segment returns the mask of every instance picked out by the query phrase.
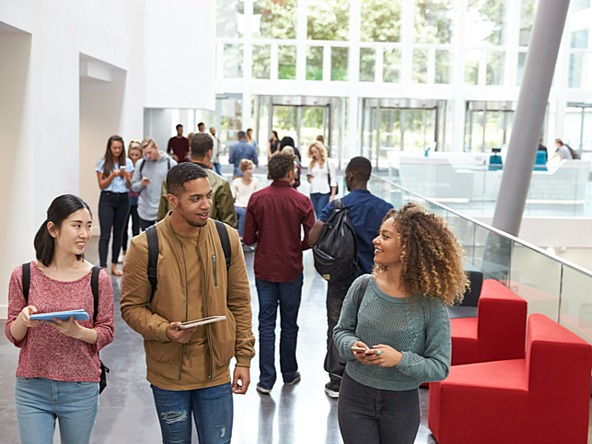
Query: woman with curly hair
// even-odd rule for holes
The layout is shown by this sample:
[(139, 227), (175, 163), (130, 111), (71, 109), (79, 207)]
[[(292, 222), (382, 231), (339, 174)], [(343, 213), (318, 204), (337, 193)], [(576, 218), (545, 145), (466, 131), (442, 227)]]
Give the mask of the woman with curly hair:
[[(443, 380), (449, 373), (451, 350), (450, 324), (446, 306), (461, 300), (468, 284), (462, 263), (463, 250), (443, 219), (424, 211), (418, 204), (409, 203), (400, 209), (389, 211), (383, 221), (378, 235), (374, 240), (374, 269), (372, 274), (359, 277), (350, 288), (344, 302), (339, 322), (334, 331), (334, 341), (342, 357), (346, 359), (346, 367), (341, 385), (338, 408), (339, 425), (345, 444), (368, 443), (410, 444), (414, 442), (420, 423), (420, 409), (418, 387), (425, 382)], [(364, 294), (358, 294), (363, 286), (365, 290)]]

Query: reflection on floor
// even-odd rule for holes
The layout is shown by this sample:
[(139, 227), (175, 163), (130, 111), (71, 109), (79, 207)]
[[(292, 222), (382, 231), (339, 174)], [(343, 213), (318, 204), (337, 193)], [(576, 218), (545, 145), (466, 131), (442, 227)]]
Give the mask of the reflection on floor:
[[(325, 297), (326, 285), (314, 270), (311, 253), (307, 252), (305, 256), (305, 274), (302, 303), (299, 319), (300, 328), (298, 355), (302, 381), (295, 386), (285, 387), (280, 383), (276, 384), (270, 395), (261, 395), (254, 389), (258, 378), (258, 362), (256, 357), (252, 364), (250, 389), (245, 396), (234, 396), (235, 416), (232, 443), (247, 444), (265, 444), (276, 443), (287, 444), (316, 443), (335, 444), (342, 443), (337, 422), (337, 402), (326, 396), (323, 390), (327, 378), (322, 368), (325, 344)], [(144, 353), (141, 337), (130, 329), (122, 320), (118, 309), (121, 278), (112, 278), (116, 302), (115, 316), (116, 320), (115, 341), (101, 353), (101, 357), (111, 369), (108, 380), (109, 385), (100, 398), (100, 409), (91, 443), (98, 444), (140, 443), (148, 444), (161, 442), (160, 431), (149, 386), (145, 379)], [(0, 443), (18, 443), (18, 433), (14, 405), (14, 375), (19, 350), (9, 344), (3, 333), (0, 337)], [(435, 444), (427, 426), (427, 390), (420, 389), (422, 421), (416, 444)], [(252, 269), (254, 255), (246, 252), (246, 257), (253, 301), (254, 331), (257, 336), (257, 321), (258, 305)], [(96, 261), (96, 240), (87, 248), (87, 256), (92, 261)], [(57, 429), (55, 443), (60, 442)], [(4, 321), (0, 322), (3, 331)]]

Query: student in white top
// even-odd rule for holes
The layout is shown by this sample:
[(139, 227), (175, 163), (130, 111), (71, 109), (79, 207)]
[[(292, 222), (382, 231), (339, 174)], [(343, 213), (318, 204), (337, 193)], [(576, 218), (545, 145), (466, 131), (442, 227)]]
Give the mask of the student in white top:
[(239, 168), (243, 174), (243, 176), (233, 180), (231, 187), (232, 193), (235, 200), (235, 209), (238, 220), (238, 230), (240, 238), (242, 239), (245, 221), (246, 209), (251, 195), (260, 188), (258, 179), (253, 177), (254, 163), (248, 159), (242, 159), (239, 165)]
[(314, 141), (309, 147), (308, 154), (311, 159), (307, 174), (307, 179), (310, 184), (310, 196), (317, 218), (328, 202), (332, 201), (336, 195), (337, 185), (336, 169), (331, 159), (327, 157), (324, 145), (318, 141)]

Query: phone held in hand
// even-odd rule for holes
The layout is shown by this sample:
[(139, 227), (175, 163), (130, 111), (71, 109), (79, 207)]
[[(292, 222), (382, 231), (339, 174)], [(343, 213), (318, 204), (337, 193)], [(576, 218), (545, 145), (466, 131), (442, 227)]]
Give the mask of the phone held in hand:
[(226, 316), (212, 316), (204, 318), (188, 321), (181, 323), (178, 328), (181, 329), (186, 329), (195, 327), (207, 324), (226, 320)]

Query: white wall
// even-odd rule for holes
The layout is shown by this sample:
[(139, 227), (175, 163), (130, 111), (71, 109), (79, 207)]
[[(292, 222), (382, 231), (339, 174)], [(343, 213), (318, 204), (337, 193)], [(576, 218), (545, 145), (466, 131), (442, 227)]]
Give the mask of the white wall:
[(160, 0), (146, 0), (146, 46), (149, 50), (145, 53), (145, 106), (149, 108), (162, 108), (215, 109), (214, 77), (215, 73), (215, 0), (192, 1), (188, 0), (170, 0), (165, 2)]

